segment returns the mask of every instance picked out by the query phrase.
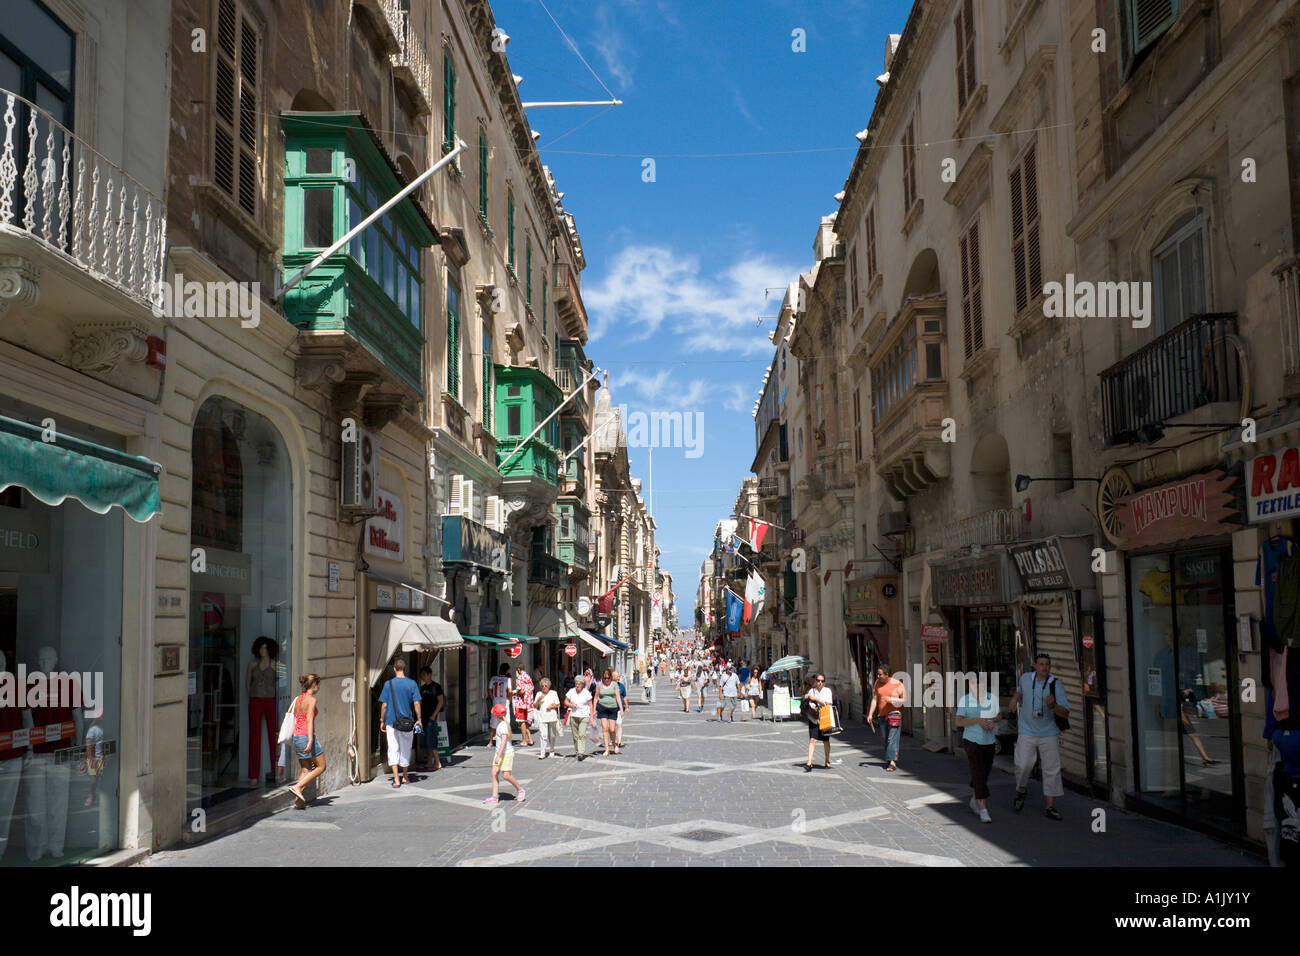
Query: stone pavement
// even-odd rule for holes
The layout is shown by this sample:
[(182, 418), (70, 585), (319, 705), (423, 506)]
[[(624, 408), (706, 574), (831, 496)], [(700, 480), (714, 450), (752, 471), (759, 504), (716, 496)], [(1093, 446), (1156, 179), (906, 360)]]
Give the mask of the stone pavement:
[[(1262, 865), (1262, 860), (1196, 833), (1067, 793), (1058, 803), (1064, 822), (1044, 818), (1040, 784), (1031, 782), (1029, 802), (1019, 815), (1012, 810), (1013, 781), (997, 771), (991, 781), (993, 825), (981, 824), (966, 806), (970, 793), (964, 758), (924, 752), (905, 736), (898, 773), (884, 773), (881, 740), (860, 724), (832, 742), (833, 768), (804, 773), (808, 730), (800, 721), (718, 723), (711, 711), (683, 713), (661, 678), (657, 703), (643, 704), (636, 686), (622, 756), (537, 760), (536, 749), (516, 746), (515, 775), (528, 790), (525, 803), (514, 804), (508, 784), (496, 808), (480, 802), (490, 793), (490, 751), (481, 745), (463, 750), (440, 773), (412, 775), (412, 785), (393, 790), (389, 776), (318, 799), (305, 811), (285, 811), (201, 844), (154, 854), (144, 866), (410, 865), (796, 865), (807, 862), (825, 865), (995, 866), (1008, 865), (1213, 866)], [(1092, 832), (1092, 808), (1104, 807), (1106, 832)], [(563, 731), (562, 754), (572, 753), (567, 731)]]

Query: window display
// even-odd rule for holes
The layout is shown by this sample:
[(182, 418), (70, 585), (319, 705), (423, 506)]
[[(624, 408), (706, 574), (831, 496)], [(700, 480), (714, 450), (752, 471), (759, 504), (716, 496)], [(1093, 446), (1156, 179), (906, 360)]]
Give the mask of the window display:
[(226, 398), (212, 398), (201, 407), (194, 427), (193, 454), (194, 491), (191, 518), (191, 548), (201, 550), (190, 576), (191, 600), (188, 727), (191, 806), (209, 807), (251, 788), (276, 785), (278, 722), (290, 699), (288, 683), (291, 672), (292, 484), (289, 460), (280, 434), (264, 417)]

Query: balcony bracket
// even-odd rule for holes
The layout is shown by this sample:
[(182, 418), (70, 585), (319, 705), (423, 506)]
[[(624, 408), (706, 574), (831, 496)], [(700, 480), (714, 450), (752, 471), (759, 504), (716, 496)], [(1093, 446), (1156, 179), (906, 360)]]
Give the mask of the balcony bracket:
[(39, 284), (40, 270), (36, 265), (21, 256), (15, 255), (0, 256), (0, 318), (4, 317), (12, 305), (34, 306), (39, 299), (40, 289)]

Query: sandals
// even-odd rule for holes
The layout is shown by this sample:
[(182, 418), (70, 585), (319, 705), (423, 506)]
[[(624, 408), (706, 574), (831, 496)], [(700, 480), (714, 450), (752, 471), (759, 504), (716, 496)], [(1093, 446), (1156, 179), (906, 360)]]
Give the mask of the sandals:
[(1018, 812), (1024, 808), (1027, 793), (1019, 790), (1016, 794), (1013, 805), (1014, 809)]

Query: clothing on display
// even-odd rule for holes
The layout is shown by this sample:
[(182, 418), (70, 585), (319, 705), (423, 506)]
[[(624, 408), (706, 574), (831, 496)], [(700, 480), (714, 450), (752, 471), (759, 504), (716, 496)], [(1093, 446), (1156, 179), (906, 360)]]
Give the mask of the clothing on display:
[(1266, 540), (1260, 546), (1258, 553), (1255, 584), (1263, 589), (1263, 600), (1264, 618), (1261, 624), (1261, 629), (1266, 642), (1270, 642), (1276, 638), (1276, 632), (1274, 616), (1274, 604), (1280, 558), (1296, 555), (1298, 547), (1292, 537), (1278, 536)]
[(1285, 555), (1279, 557), (1276, 583), (1272, 602), (1266, 602), (1266, 607), (1271, 607), (1276, 636), (1273, 640), (1288, 648), (1300, 647), (1300, 555)]

